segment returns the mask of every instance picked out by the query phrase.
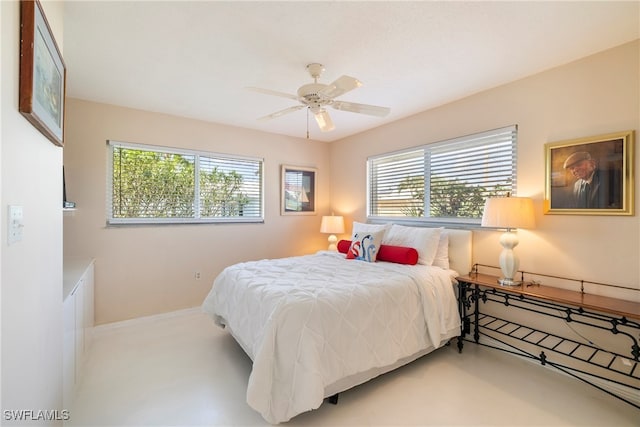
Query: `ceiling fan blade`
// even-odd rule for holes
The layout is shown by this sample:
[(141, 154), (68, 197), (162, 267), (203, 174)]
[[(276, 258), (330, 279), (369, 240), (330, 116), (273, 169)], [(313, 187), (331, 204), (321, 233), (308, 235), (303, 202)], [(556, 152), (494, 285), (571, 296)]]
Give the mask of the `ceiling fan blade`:
[(296, 106), (290, 107), (283, 110), (281, 110), (260, 118), (257, 120), (264, 121), (272, 119), (277, 118), (284, 115), (301, 109), (307, 107), (303, 105), (298, 105)]
[(326, 110), (322, 109), (313, 112), (316, 120), (319, 127), (322, 132), (327, 132), (333, 130), (335, 127), (329, 114)]
[(361, 82), (355, 78), (349, 76), (343, 75), (333, 82), (326, 86), (326, 87), (319, 91), (319, 94), (327, 98), (334, 98), (339, 96), (347, 92), (362, 86)]
[(335, 101), (330, 104), (334, 109), (351, 112), (371, 115), (381, 117), (387, 116), (390, 112), (390, 108), (371, 105), (354, 103), (350, 102), (340, 101)]
[(270, 95), (276, 96), (283, 97), (295, 100), (298, 100), (298, 97), (295, 95), (282, 92), (275, 91), (267, 89), (260, 88), (254, 87), (246, 87), (246, 89), (260, 93)]

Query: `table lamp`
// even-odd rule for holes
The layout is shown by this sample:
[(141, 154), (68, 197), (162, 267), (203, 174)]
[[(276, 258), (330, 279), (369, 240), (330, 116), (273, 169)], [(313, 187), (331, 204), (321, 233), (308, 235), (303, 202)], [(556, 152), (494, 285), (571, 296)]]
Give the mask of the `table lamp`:
[(344, 233), (344, 220), (342, 216), (330, 215), (332, 216), (323, 216), (321, 224), (320, 232), (330, 234), (328, 238), (329, 245), (328, 250), (336, 251), (337, 249), (336, 242), (337, 244), (337, 238), (335, 234), (339, 234)]
[(513, 279), (518, 270), (519, 260), (512, 249), (519, 244), (517, 236), (511, 230), (517, 228), (534, 228), (535, 224), (535, 219), (532, 199), (523, 197), (496, 197), (486, 199), (481, 225), (485, 227), (506, 228), (506, 232), (500, 237), (500, 242), (503, 248), (499, 258), (499, 263), (503, 276), (498, 282), (504, 286), (516, 286), (522, 283)]

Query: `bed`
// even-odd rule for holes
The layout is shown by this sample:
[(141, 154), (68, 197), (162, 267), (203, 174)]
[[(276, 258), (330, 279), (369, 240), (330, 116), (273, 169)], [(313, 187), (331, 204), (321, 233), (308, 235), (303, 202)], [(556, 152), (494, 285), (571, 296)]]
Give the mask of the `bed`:
[[(211, 316), (216, 324), (228, 330), (253, 362), (247, 390), (247, 403), (272, 424), (284, 422), (301, 413), (318, 408), (325, 399), (408, 363), (442, 346), (460, 334), (460, 321), (453, 285), (457, 272), (466, 273), (471, 267), (471, 231), (448, 230), (354, 223), (352, 241), (340, 241), (342, 252), (323, 251), (310, 255), (240, 263), (227, 267), (219, 274), (203, 304), (203, 310)], [(416, 239), (416, 230), (429, 235), (431, 264), (423, 259), (424, 251), (396, 251), (392, 261), (377, 259), (362, 262), (355, 244), (365, 233), (369, 239), (375, 233), (377, 242), (368, 241), (366, 248), (383, 255), (388, 248), (411, 248), (393, 243), (421, 246), (426, 240)], [(408, 255), (421, 261), (413, 265), (403, 262)], [(389, 240), (400, 227), (404, 232)]]

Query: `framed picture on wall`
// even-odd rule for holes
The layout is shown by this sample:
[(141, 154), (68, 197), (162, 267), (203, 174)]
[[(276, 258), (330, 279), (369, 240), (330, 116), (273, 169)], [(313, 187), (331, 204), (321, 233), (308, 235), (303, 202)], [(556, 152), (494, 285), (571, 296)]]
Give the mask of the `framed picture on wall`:
[(545, 214), (612, 215), (633, 215), (634, 173), (634, 131), (626, 131), (610, 134), (545, 144), (545, 197), (544, 210)]
[(63, 146), (64, 140), (64, 121), (66, 78), (66, 68), (59, 50), (39, 1), (23, 1), (21, 3), (21, 35), (20, 58), (19, 110), (27, 120), (56, 145)]
[(281, 176), (281, 215), (316, 215), (315, 201), (316, 195), (316, 169), (286, 165), (282, 165)]

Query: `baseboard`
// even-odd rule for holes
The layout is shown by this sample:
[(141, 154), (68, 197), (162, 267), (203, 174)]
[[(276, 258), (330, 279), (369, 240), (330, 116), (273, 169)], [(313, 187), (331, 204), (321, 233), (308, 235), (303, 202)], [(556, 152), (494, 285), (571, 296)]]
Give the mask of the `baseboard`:
[[(567, 373), (555, 368), (551, 364), (542, 365), (538, 360), (528, 357), (521, 357), (522, 360), (526, 361), (542, 368), (548, 369), (568, 377), (577, 377), (589, 382), (612, 394), (630, 402), (637, 406), (640, 406), (640, 394), (636, 389), (600, 378), (584, 373), (574, 371), (569, 368), (573, 375)], [(486, 335), (481, 335), (481, 343), (493, 347), (505, 350), (515, 357), (520, 357), (514, 353), (514, 348), (507, 345)]]
[(115, 322), (98, 325), (93, 328), (93, 334), (96, 335), (110, 331), (134, 325), (155, 322), (160, 320), (197, 314), (202, 313), (202, 308), (199, 306), (190, 308), (147, 316)]

